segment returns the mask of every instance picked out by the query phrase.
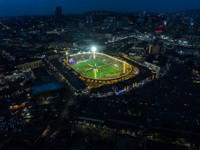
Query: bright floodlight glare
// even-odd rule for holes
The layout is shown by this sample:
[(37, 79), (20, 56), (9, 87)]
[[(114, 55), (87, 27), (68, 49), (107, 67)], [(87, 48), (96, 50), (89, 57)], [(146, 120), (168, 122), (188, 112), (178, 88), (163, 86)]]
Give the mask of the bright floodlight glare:
[(92, 49), (93, 53), (94, 52), (96, 51), (96, 47), (93, 46)]

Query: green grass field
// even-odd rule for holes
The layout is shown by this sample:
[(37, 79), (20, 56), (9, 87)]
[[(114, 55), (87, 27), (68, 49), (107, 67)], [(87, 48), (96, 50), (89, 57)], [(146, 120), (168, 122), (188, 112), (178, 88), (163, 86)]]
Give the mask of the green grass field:
[[(97, 79), (103, 79), (114, 78), (120, 76), (121, 71), (109, 65), (107, 65), (102, 62), (98, 60), (88, 60), (90, 61), (74, 64), (74, 66), (79, 72), (80, 73), (90, 78), (94, 78), (94, 74), (93, 70), (96, 68), (98, 71), (97, 74)], [(95, 66), (96, 63), (96, 67)]]

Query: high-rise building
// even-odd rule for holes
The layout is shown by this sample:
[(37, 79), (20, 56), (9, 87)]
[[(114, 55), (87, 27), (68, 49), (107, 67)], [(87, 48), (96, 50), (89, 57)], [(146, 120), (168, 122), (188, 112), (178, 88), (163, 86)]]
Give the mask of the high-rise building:
[(62, 15), (62, 8), (59, 6), (56, 7), (55, 16), (58, 18), (62, 17), (63, 13)]
[(85, 29), (83, 28), (85, 27), (83, 22), (79, 22), (79, 30)]
[(86, 17), (86, 22), (89, 23), (93, 23), (93, 15), (90, 15)]
[(129, 17), (124, 16), (121, 18), (122, 26), (125, 27), (129, 25)]

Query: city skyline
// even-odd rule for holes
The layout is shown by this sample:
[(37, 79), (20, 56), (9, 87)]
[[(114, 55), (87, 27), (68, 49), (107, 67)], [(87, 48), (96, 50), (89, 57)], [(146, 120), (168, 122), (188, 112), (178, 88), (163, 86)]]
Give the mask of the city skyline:
[(13, 150), (17, 149), (38, 150), (59, 150), (63, 149), (72, 150), (155, 150), (200, 150), (200, 42), (200, 1), (194, 0), (189, 1), (183, 0), (169, 1), (153, 0), (120, 0), (43, 0), (0, 0), (0, 107), (0, 150)]
[(52, 0), (48, 0), (48, 6), (47, 4), (47, 0), (43, 0), (42, 2), (39, 0), (6, 0), (2, 0), (0, 3), (0, 7), (1, 11), (0, 16), (13, 16), (34, 15), (47, 15), (54, 14), (55, 8), (57, 6), (61, 6), (63, 9), (63, 13), (66, 14), (80, 13), (90, 11), (102, 10), (106, 10), (120, 12), (139, 12), (143, 11), (152, 12), (171, 12), (187, 10), (192, 9), (198, 9), (200, 4), (200, 1), (194, 0), (190, 1), (182, 0), (177, 0), (174, 2), (173, 0), (165, 1), (156, 0), (152, 1), (143, 0), (139, 1), (135, 1), (127, 0), (123, 1), (117, 0), (115, 1), (111, 0), (107, 1), (105, 0), (99, 1), (95, 0), (95, 1), (86, 0), (82, 1), (80, 0), (76, 0), (76, 2), (72, 0), (67, 1), (59, 0), (58, 1)]

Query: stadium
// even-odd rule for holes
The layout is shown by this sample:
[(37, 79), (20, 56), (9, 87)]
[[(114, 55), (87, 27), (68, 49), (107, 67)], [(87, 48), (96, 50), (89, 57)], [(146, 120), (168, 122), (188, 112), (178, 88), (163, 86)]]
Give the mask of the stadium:
[(79, 75), (79, 78), (87, 83), (104, 84), (111, 84), (120, 81), (125, 80), (139, 73), (138, 69), (125, 61), (120, 59), (103, 53), (95, 52), (86, 52), (80, 53), (73, 54), (69, 56), (69, 60), (67, 57), (68, 68), (69, 67), (73, 69), (75, 74)]
[[(121, 95), (141, 86), (157, 78), (157, 73), (150, 70), (146, 67), (141, 64), (136, 62), (130, 58), (126, 55), (114, 56), (100, 52), (96, 52), (96, 48), (92, 48), (92, 51), (85, 52), (81, 52), (65, 51), (63, 57), (60, 57), (58, 61), (55, 59), (51, 61), (52, 65), (59, 70), (62, 80), (66, 82), (76, 93), (81, 94), (88, 94), (93, 97), (105, 97), (113, 95)], [(62, 63), (62, 65), (59, 64)]]

